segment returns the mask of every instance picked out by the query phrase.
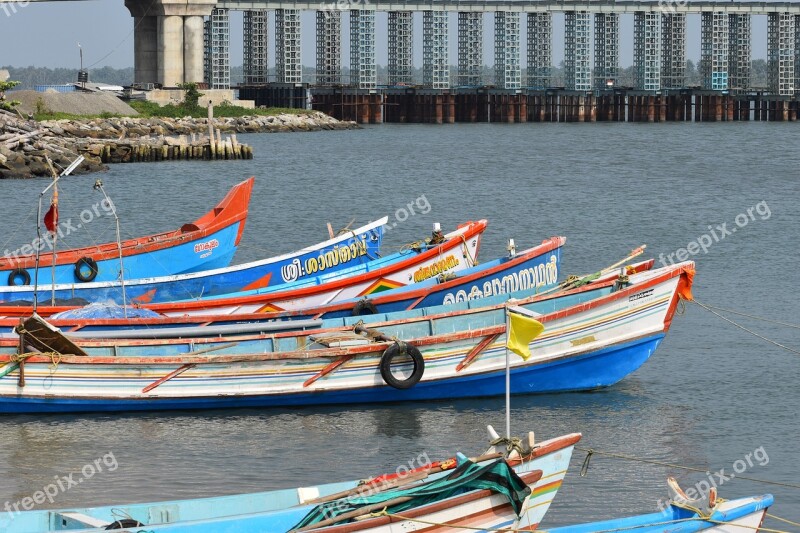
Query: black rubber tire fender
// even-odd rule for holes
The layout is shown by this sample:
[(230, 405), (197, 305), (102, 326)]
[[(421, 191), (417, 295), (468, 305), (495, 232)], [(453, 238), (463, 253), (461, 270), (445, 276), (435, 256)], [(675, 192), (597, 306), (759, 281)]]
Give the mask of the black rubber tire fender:
[[(77, 279), (82, 282), (92, 282), (97, 276), (99, 269), (97, 262), (93, 259), (91, 257), (85, 256), (76, 261), (74, 273)], [(83, 265), (84, 266), (88, 267), (90, 271), (88, 275), (85, 275), (82, 270)]]
[[(411, 388), (418, 383), (424, 374), (425, 366), (424, 358), (418, 348), (414, 346), (401, 341), (398, 341), (384, 351), (381, 357), (380, 364), (380, 372), (383, 379), (386, 384), (394, 388), (402, 390)], [(391, 365), (394, 357), (406, 355), (411, 358), (414, 368), (410, 376), (404, 380), (399, 379), (394, 376), (391, 370)]]
[[(30, 285), (31, 277), (29, 273), (24, 269), (20, 268), (16, 268), (10, 272), (7, 280), (9, 286)], [(22, 277), (22, 283), (17, 283), (16, 281), (18, 277)]]

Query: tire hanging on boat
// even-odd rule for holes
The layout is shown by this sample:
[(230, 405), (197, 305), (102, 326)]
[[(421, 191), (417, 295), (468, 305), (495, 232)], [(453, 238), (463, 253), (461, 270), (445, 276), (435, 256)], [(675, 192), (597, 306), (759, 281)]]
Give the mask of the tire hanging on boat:
[[(386, 349), (382, 355), (380, 362), (380, 372), (382, 377), (386, 384), (394, 388), (402, 390), (411, 388), (418, 383), (424, 374), (425, 366), (424, 359), (419, 349), (402, 341), (397, 341), (393, 345)], [(391, 370), (392, 361), (395, 357), (405, 355), (410, 357), (414, 367), (410, 376), (404, 380), (396, 378)]]
[[(30, 285), (31, 280), (30, 274), (24, 269), (20, 268), (16, 268), (9, 273), (8, 280), (8, 286), (26, 285)], [(18, 277), (21, 277), (21, 283), (16, 282)]]
[(104, 528), (106, 530), (112, 530), (132, 528), (138, 527), (142, 527), (145, 525), (134, 519), (128, 518), (123, 519), (119, 519), (111, 523)]
[(352, 310), (352, 316), (360, 316), (377, 314), (378, 310), (374, 303), (369, 300), (365, 298), (366, 299), (359, 300), (355, 305)]
[[(83, 282), (91, 282), (97, 277), (98, 271), (98, 265), (96, 261), (90, 257), (86, 256), (76, 260), (74, 272), (77, 279)], [(82, 269), (84, 266), (89, 269), (89, 273), (85, 275)]]

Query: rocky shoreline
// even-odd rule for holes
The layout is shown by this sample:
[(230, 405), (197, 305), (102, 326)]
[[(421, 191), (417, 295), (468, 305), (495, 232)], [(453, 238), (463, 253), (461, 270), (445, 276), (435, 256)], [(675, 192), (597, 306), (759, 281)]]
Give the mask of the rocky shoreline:
[[(61, 167), (66, 167), (81, 154), (86, 159), (74, 173), (88, 173), (107, 169), (105, 162), (114, 163), (176, 159), (208, 159), (209, 150), (203, 151), (203, 143), (207, 144), (208, 124), (208, 118), (196, 119), (188, 117), (178, 119), (121, 117), (80, 120), (59, 120), (38, 122), (24, 119), (13, 113), (0, 111), (0, 178), (26, 178), (51, 175), (45, 156)], [(222, 133), (266, 133), (358, 129), (357, 123), (339, 121), (320, 112), (305, 114), (289, 114), (213, 119), (214, 129)], [(222, 152), (211, 150), (221, 159), (247, 158), (248, 149), (241, 150), (233, 135), (233, 142), (222, 142)]]

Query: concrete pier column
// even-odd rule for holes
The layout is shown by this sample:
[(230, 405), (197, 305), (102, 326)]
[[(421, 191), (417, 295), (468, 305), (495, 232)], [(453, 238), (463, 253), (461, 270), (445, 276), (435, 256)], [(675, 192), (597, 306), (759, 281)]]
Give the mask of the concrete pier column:
[(156, 16), (144, 16), (142, 17), (134, 17), (134, 61), (135, 65), (134, 82), (138, 84), (154, 83), (158, 81), (158, 56), (157, 35), (158, 25)]
[(204, 39), (204, 17), (197, 15), (183, 17), (183, 61), (184, 72), (183, 77), (185, 82), (202, 82), (204, 78), (203, 59), (204, 55), (203, 51)]
[(184, 51), (183, 40), (184, 36), (183, 17), (175, 15), (157, 16), (158, 46), (158, 73), (159, 81), (166, 87), (174, 87), (184, 82)]

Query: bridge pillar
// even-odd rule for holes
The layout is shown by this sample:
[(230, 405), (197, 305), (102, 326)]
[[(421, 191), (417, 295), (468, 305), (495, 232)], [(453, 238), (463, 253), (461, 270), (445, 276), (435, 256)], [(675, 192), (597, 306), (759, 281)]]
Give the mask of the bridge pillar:
[(275, 80), (279, 83), (303, 83), (303, 68), (300, 59), (300, 9), (275, 9)]
[(767, 52), (768, 62), (768, 84), (769, 90), (772, 94), (790, 96), (794, 94), (795, 88), (795, 43), (796, 35), (795, 16), (788, 13), (769, 13), (768, 18), (768, 48)]
[(204, 81), (204, 72), (202, 67), (204, 55), (204, 16), (196, 15), (184, 17), (184, 41), (183, 45), (184, 67), (184, 81), (198, 83)]
[(375, 89), (377, 82), (375, 50), (375, 10), (350, 10), (351, 51), (351, 85), (361, 89)]
[(588, 11), (566, 11), (565, 16), (565, 88), (569, 90), (586, 91), (591, 90), (590, 41), (591, 19)]
[(134, 61), (135, 67), (134, 82), (140, 84), (157, 83), (159, 79), (158, 76), (158, 45), (157, 37), (158, 33), (157, 16), (143, 16), (141, 17), (134, 17)]
[(388, 16), (388, 85), (407, 84), (412, 84), (413, 54), (413, 12), (401, 11), (389, 11)]
[(537, 89), (544, 89), (550, 86), (551, 82), (552, 50), (552, 13), (528, 13), (527, 44), (528, 86)]
[(619, 15), (615, 13), (595, 13), (594, 22), (594, 84), (596, 89), (606, 89), (610, 80), (612, 86), (616, 86), (619, 68)]
[(685, 78), (686, 62), (686, 14), (680, 13), (663, 13), (661, 28), (662, 32), (661, 47), (661, 86), (668, 89), (673, 88), (683, 88), (686, 84)]
[(342, 11), (338, 9), (330, 9), (316, 12), (316, 38), (317, 49), (316, 58), (317, 64), (316, 68), (317, 76), (316, 83), (320, 85), (336, 85), (341, 84), (341, 17)]
[(243, 17), (243, 72), (245, 84), (265, 84), (267, 80), (268, 43), (267, 10), (245, 10)]
[(428, 88), (439, 89), (446, 89), (450, 88), (449, 77), (448, 44), (448, 13), (444, 11), (430, 11), (423, 11), (423, 85)]
[(482, 86), (483, 48), (483, 12), (458, 12), (458, 85), (467, 86)]
[(727, 12), (703, 12), (701, 20), (701, 51), (700, 68), (703, 89), (712, 90), (728, 90), (729, 86), (729, 22)]
[(636, 90), (653, 91), (661, 90), (661, 21), (659, 12), (646, 12), (636, 11), (634, 15), (634, 60), (635, 86)]
[(159, 83), (166, 87), (173, 87), (180, 83), (202, 81), (203, 66), (203, 40), (202, 17), (210, 15), (217, 0), (125, 0), (125, 4), (134, 19), (134, 35), (135, 83)]
[(751, 67), (752, 54), (751, 49), (751, 16), (747, 14), (730, 14), (729, 19), (729, 42), (730, 46), (729, 63), (729, 86), (732, 94), (736, 94), (744, 92), (750, 87)]
[(520, 44), (520, 21), (518, 12), (511, 12), (497, 11), (495, 15), (495, 76), (497, 86), (502, 89), (519, 89), (521, 85)]
[(184, 82), (184, 51), (183, 42), (184, 36), (183, 17), (175, 15), (158, 16), (158, 79), (164, 86), (173, 87)]
[(795, 92), (800, 92), (800, 53), (797, 52), (800, 51), (800, 15), (795, 15), (795, 60), (794, 64), (795, 74)]

